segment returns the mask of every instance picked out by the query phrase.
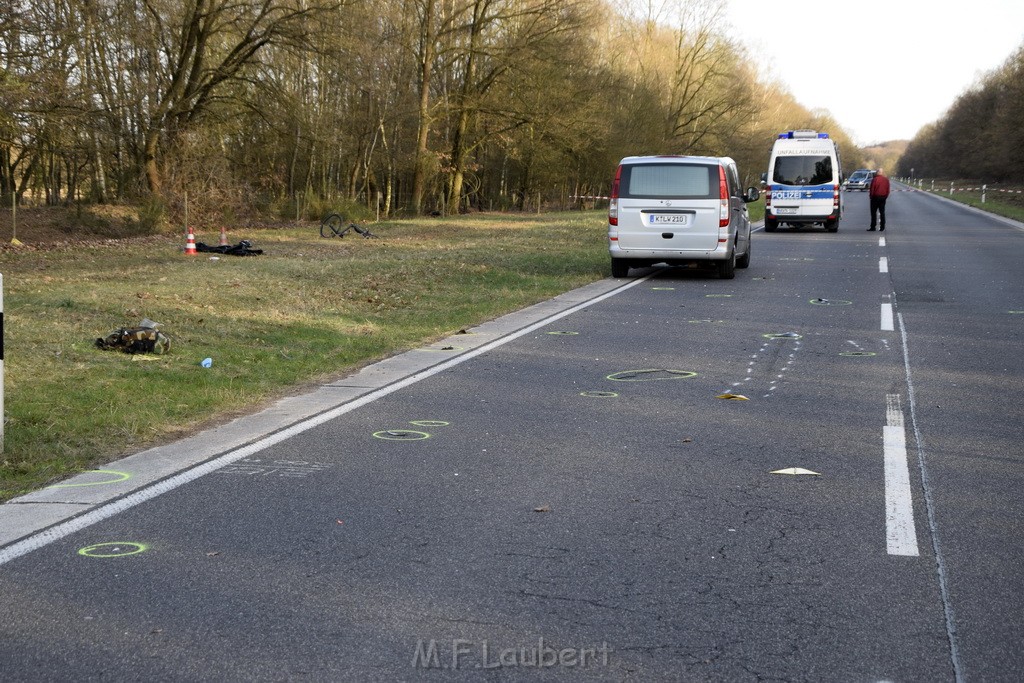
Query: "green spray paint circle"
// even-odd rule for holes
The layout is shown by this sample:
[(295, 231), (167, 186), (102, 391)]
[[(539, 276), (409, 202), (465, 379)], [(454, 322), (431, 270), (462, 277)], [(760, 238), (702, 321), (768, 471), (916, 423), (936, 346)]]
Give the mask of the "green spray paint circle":
[(1013, 315), (1017, 315), (1024, 314), (1024, 310), (1009, 310), (1011, 311), (1007, 311), (1007, 313)]
[(586, 391), (580, 393), (580, 395), (586, 397), (609, 398), (614, 397), (618, 397), (619, 394), (615, 392), (597, 391)]
[(550, 331), (546, 334), (553, 335), (563, 335), (570, 336), (577, 335), (580, 333), (573, 331)]
[(425, 432), (410, 430), (384, 430), (373, 433), (373, 437), (384, 440), (407, 441), (422, 440), (430, 438), (431, 435)]
[(761, 335), (765, 338), (772, 339), (802, 339), (802, 335), (795, 333), (769, 333)]
[(665, 369), (643, 369), (639, 370), (631, 370), (618, 372), (607, 376), (606, 379), (614, 381), (623, 381), (625, 382), (634, 381), (638, 382), (649, 381), (684, 379), (697, 376), (697, 372)]
[(868, 357), (878, 355), (874, 352), (858, 351), (854, 351), (852, 352), (843, 352), (838, 355), (848, 357)]
[(818, 298), (809, 300), (812, 305), (829, 306), (838, 306), (851, 305), (853, 301), (843, 300), (834, 300)]
[(146, 544), (131, 542), (108, 542), (93, 545), (82, 548), (78, 551), (78, 554), (85, 557), (100, 558), (112, 558), (125, 557), (142, 553), (149, 549)]
[(59, 484), (50, 486), (45, 488), (52, 489), (95, 486), (114, 484), (121, 482), (131, 478), (131, 474), (123, 472), (111, 470), (91, 470), (85, 473), (100, 473), (113, 475), (112, 478), (100, 481), (81, 483)]
[(451, 423), (445, 421), (435, 420), (418, 420), (414, 421), (410, 421), (410, 424), (417, 426), (426, 427), (434, 427), (447, 426)]

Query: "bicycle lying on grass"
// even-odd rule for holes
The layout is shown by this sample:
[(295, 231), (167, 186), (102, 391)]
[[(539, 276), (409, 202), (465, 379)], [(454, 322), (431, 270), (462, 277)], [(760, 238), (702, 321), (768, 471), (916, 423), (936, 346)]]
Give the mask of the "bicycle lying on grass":
[(346, 233), (352, 230), (365, 238), (378, 238), (378, 236), (373, 234), (369, 230), (349, 221), (340, 214), (335, 213), (327, 215), (321, 222), (320, 229), (320, 235), (325, 238), (335, 236), (344, 237)]

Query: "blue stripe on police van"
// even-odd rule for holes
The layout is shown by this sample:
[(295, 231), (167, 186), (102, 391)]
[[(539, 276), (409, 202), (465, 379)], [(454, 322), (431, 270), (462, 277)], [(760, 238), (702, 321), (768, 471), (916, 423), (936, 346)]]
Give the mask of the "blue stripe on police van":
[(774, 185), (771, 190), (772, 200), (819, 199), (832, 199), (834, 196), (834, 186), (830, 185), (825, 186), (805, 187), (790, 187)]

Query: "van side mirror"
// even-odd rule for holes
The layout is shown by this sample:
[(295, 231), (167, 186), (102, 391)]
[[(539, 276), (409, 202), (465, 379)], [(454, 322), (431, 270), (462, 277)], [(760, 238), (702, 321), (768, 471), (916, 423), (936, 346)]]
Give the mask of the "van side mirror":
[(760, 191), (755, 187), (749, 187), (746, 192), (743, 198), (745, 202), (750, 203), (758, 200), (760, 196)]

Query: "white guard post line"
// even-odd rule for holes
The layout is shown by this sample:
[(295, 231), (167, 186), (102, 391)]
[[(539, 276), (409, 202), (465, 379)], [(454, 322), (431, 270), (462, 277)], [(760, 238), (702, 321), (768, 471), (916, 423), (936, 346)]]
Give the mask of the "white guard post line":
[(924, 196), (928, 197), (957, 206), (965, 210), (979, 215), (983, 215), (1016, 229), (1024, 232), (1024, 222), (1019, 221), (996, 214), (940, 195), (935, 192), (926, 190), (909, 190), (919, 192)]
[(888, 394), (887, 399), (887, 424), (883, 428), (886, 515), (886, 534), (888, 555), (918, 556), (919, 552), (913, 513), (913, 506), (907, 457), (905, 428), (899, 394)]

